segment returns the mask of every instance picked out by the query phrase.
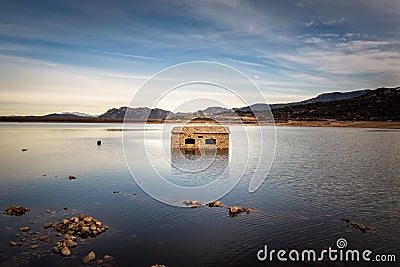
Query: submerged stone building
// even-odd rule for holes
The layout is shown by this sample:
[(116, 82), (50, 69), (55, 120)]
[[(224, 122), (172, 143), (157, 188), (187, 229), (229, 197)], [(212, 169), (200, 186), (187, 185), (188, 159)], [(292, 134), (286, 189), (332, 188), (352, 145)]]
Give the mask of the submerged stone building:
[(229, 135), (230, 133), (229, 128), (218, 124), (218, 123), (213, 120), (209, 119), (205, 119), (197, 120), (195, 119), (190, 122), (184, 126), (174, 127), (171, 132), (171, 149), (208, 149), (229, 150)]

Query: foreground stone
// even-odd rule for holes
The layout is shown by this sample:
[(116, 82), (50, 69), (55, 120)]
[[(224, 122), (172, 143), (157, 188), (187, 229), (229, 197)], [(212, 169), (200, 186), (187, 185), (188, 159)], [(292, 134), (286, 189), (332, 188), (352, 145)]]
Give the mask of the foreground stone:
[(96, 256), (94, 251), (89, 252), (82, 260), (84, 264), (85, 262), (85, 264), (91, 262), (95, 260)]
[(234, 217), (239, 214), (242, 213), (246, 212), (247, 214), (251, 213), (249, 212), (256, 209), (254, 208), (245, 208), (238, 206), (230, 206), (232, 207), (228, 207), (229, 211), (229, 215), (232, 217)]
[(167, 267), (165, 265), (155, 264), (150, 267)]
[(22, 206), (17, 206), (11, 205), (13, 206), (9, 206), (5, 211), (5, 214), (11, 216), (20, 216), (24, 214), (30, 210), (29, 208), (26, 208)]

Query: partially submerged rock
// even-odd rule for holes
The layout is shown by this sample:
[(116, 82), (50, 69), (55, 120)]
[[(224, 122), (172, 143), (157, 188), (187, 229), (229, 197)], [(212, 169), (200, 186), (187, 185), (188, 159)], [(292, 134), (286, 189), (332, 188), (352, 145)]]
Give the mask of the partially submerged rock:
[(69, 180), (76, 179), (76, 176), (71, 175), (67, 178), (69, 178)]
[(229, 215), (232, 217), (233, 217), (241, 213), (242, 213), (246, 212), (247, 214), (251, 212), (249, 211), (255, 210), (255, 208), (244, 208), (240, 206), (230, 206), (232, 207), (228, 207), (229, 211)]
[(212, 207), (223, 207), (223, 206), (221, 201), (212, 201), (214, 202), (210, 202), (206, 204), (207, 206)]
[(43, 229), (47, 229), (53, 226), (53, 224), (49, 222), (50, 223), (44, 223), (43, 227), (45, 228)]
[(94, 251), (89, 252), (82, 260), (84, 264), (85, 262), (85, 264), (91, 262), (95, 260), (96, 256)]
[(19, 228), (20, 231), (25, 232), (26, 232), (30, 230), (30, 227), (26, 226)]
[(155, 264), (150, 267), (167, 267), (165, 265), (159, 264)]
[(22, 242), (20, 242), (10, 241), (9, 244), (11, 247), (20, 246), (22, 245)]
[(20, 216), (24, 214), (30, 210), (29, 208), (26, 208), (22, 206), (17, 206), (11, 205), (13, 206), (9, 206), (5, 211), (6, 216), (7, 215), (14, 216)]
[(365, 223), (361, 223), (361, 224), (348, 220), (350, 219), (345, 218), (341, 218), (341, 221), (348, 223), (348, 225), (350, 225), (354, 228), (359, 230), (364, 233), (367, 233), (370, 229)]
[(200, 201), (196, 200), (184, 200), (183, 203), (187, 206), (195, 207), (203, 205), (204, 204)]

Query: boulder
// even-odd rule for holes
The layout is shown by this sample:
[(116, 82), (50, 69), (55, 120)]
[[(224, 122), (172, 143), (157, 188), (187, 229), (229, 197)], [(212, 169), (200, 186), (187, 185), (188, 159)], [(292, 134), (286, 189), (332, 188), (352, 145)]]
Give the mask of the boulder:
[(63, 247), (60, 252), (61, 254), (61, 255), (65, 256), (69, 256), (71, 253), (68, 247)]
[(89, 252), (82, 260), (84, 264), (85, 262), (85, 264), (91, 262), (95, 260), (96, 256), (94, 252), (95, 251), (93, 251)]

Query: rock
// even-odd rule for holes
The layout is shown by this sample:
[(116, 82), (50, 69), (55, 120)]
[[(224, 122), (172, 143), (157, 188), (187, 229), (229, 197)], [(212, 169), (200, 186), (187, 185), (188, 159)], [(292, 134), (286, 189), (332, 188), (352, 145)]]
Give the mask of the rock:
[(207, 204), (207, 206), (212, 207), (223, 207), (222, 204), (222, 202), (220, 201), (213, 201), (215, 202), (211, 202)]
[(183, 203), (187, 206), (195, 207), (200, 206), (203, 204), (201, 201), (195, 200), (184, 200)]
[(155, 264), (150, 267), (167, 267), (165, 265)]
[(97, 145), (101, 145), (102, 143), (99, 139), (97, 142)]
[(30, 227), (26, 226), (24, 227), (19, 228), (20, 231), (25, 232), (29, 231), (30, 229)]
[(43, 229), (47, 229), (53, 226), (53, 224), (49, 222), (48, 223), (44, 223), (43, 227), (45, 228)]
[(22, 237), (21, 240), (21, 242), (26, 242), (27, 241), (27, 237)]
[(106, 255), (102, 258), (105, 260), (113, 260), (114, 257), (110, 255)]
[(245, 208), (238, 206), (230, 206), (232, 207), (228, 207), (229, 211), (229, 215), (232, 217), (234, 217), (239, 214), (244, 212), (249, 213), (251, 210), (255, 210), (255, 208)]
[(17, 242), (11, 241), (10, 240), (9, 245), (13, 247), (17, 246), (21, 246), (23, 244), (21, 242)]
[(69, 208), (65, 207), (62, 209), (66, 210)]
[(97, 259), (97, 264), (99, 265), (103, 264), (104, 260), (103, 259), (99, 259), (98, 261)]
[(34, 244), (30, 246), (31, 249), (35, 249), (39, 247), (38, 246), (37, 244)]
[(39, 240), (44, 242), (46, 243), (50, 242), (49, 241), (47, 236), (41, 236), (39, 239)]
[(80, 219), (78, 220), (82, 220), (86, 217), (85, 216), (84, 214), (79, 214), (78, 218)]
[(76, 179), (76, 176), (71, 175), (67, 178), (69, 178), (69, 180)]
[(20, 216), (24, 214), (30, 210), (29, 208), (26, 208), (22, 206), (10, 206), (5, 210), (5, 214), (7, 215), (14, 216)]
[(65, 256), (69, 256), (71, 253), (68, 247), (63, 247), (60, 252), (61, 254), (61, 255)]
[(359, 228), (361, 232), (366, 233), (369, 229), (366, 224), (363, 223), (359, 225)]
[(14, 236), (19, 237), (21, 235), (18, 233)]
[(47, 212), (45, 213), (51, 213), (51, 210), (49, 209), (45, 211)]
[(21, 151), (23, 152), (28, 151), (28, 148), (22, 148)]
[(89, 252), (83, 259), (82, 258), (83, 263), (88, 263), (94, 261), (96, 257), (94, 251)]
[(53, 249), (53, 252), (58, 254), (60, 251), (58, 247), (56, 246), (55, 246), (51, 249)]
[(66, 243), (67, 247), (72, 248), (77, 246), (78, 244), (70, 239), (66, 241)]

